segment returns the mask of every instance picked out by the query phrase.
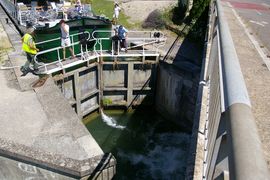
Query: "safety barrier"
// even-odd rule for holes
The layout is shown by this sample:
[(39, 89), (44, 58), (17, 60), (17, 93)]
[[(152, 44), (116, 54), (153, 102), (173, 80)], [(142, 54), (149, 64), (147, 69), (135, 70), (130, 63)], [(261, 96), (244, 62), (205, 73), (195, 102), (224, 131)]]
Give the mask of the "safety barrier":
[[(47, 74), (48, 72), (48, 66), (53, 65), (57, 65), (57, 69), (60, 70), (64, 67), (63, 63), (63, 59), (61, 59), (60, 52), (63, 48), (64, 47), (55, 47), (57, 48), (52, 48), (47, 50), (41, 51), (36, 54), (34, 58), (35, 63), (37, 64), (39, 69), (43, 69), (42, 75), (43, 73)], [(47, 53), (51, 53), (53, 52), (56, 51), (57, 53), (57, 60), (49, 63), (45, 63), (39, 62), (37, 60), (38, 56), (43, 55)], [(78, 64), (82, 63), (90, 59), (86, 59), (86, 52), (88, 55), (87, 44), (86, 46), (86, 50), (87, 51), (83, 52), (83, 48), (81, 44), (80, 47), (81, 45), (80, 50), (81, 50), (79, 54), (76, 54), (76, 56), (80, 56), (81, 57), (80, 60), (79, 60), (75, 62), (69, 66), (68, 67), (74, 66)], [(71, 44), (71, 46), (79, 45), (80, 43), (79, 41)], [(94, 41), (96, 40), (92, 39), (88, 41)], [(92, 58), (98, 57), (96, 56), (92, 56)]]
[[(89, 52), (87, 44), (83, 47), (79, 40), (75, 43), (73, 37), (83, 33), (79, 33), (71, 35), (72, 42), (71, 44), (74, 52), (74, 46), (79, 45), (80, 47), (80, 52), (74, 55), (79, 58), (74, 61), (64, 65), (61, 57), (60, 52), (63, 48), (61, 46), (41, 51), (36, 54), (34, 58), (35, 63), (38, 64), (40, 73), (48, 74), (62, 69), (71, 67), (80, 64), (89, 60), (101, 57), (134, 57), (138, 56), (142, 57), (149, 56), (159, 56), (159, 49), (166, 43), (166, 38), (163, 33), (159, 32), (145, 31), (129, 31), (129, 36), (127, 42), (130, 44), (127, 49), (130, 53), (121, 53), (121, 48), (119, 42), (116, 50), (114, 47), (114, 41), (112, 40), (112, 36), (114, 31), (103, 31), (97, 30), (92, 33), (92, 36), (88, 31), (83, 32), (88, 34), (87, 41), (89, 42), (93, 42), (94, 45), (91, 52), (90, 50)], [(57, 52), (57, 59), (52, 61), (53, 62), (45, 63), (38, 62), (39, 56), (53, 52)], [(38, 42), (37, 45), (40, 45), (49, 42), (56, 41), (60, 41), (60, 38), (54, 38), (46, 41)], [(111, 43), (110, 48), (106, 49), (103, 48), (103, 44), (107, 41)], [(48, 71), (48, 66), (54, 65), (53, 70)], [(143, 34), (147, 34), (147, 36), (143, 38)], [(157, 38), (157, 32), (159, 35)], [(147, 46), (153, 46), (151, 47), (146, 47)], [(132, 50), (136, 48), (136, 50)], [(108, 37), (101, 37), (106, 36)]]
[(245, 84), (236, 52), (230, 32), (225, 18), (223, 12), (220, 0), (213, 2), (210, 9), (209, 26), (207, 41), (207, 49), (205, 55), (205, 68), (201, 76), (200, 90), (198, 94), (201, 99), (198, 99), (198, 108), (196, 113), (192, 137), (193, 141), (197, 142), (196, 146), (191, 146), (190, 152), (191, 154), (187, 170), (186, 179), (239, 179), (243, 180), (250, 179), (269, 179), (269, 174), (262, 151), (261, 144), (252, 112), (247, 90)]
[[(87, 41), (88, 40), (90, 39), (90, 35), (92, 35), (87, 31), (83, 31), (85, 32), (81, 32), (73, 34), (70, 35), (70, 39), (72, 46), (73, 52), (74, 50), (74, 46), (76, 42), (74, 42), (74, 37), (77, 36), (84, 34), (85, 35), (86, 33), (87, 37)], [(38, 42), (37, 41), (36, 45), (40, 45), (39, 46), (46, 43), (56, 41), (61, 41), (61, 37), (56, 38), (50, 39), (44, 41)]]
[[(165, 35), (162, 32), (158, 31), (128, 31), (128, 35), (126, 39), (127, 43), (131, 46), (128, 46), (127, 50), (132, 51), (132, 49), (136, 48), (141, 47), (143, 55), (147, 54), (146, 50), (150, 51), (154, 49), (154, 52), (157, 53), (160, 47), (164, 46), (166, 39)], [(118, 55), (120, 50), (120, 43), (121, 42), (117, 41), (117, 48), (115, 48), (115, 43), (114, 42), (111, 38), (112, 36), (116, 35), (115, 31), (97, 30), (92, 33), (93, 37), (101, 35), (102, 37), (102, 33), (107, 34), (111, 34), (111, 37), (107, 37), (103, 38), (99, 38), (98, 37), (97, 42), (100, 48), (100, 52), (103, 56), (103, 52), (109, 50), (103, 49), (102, 45), (104, 41), (108, 41), (112, 43), (111, 47), (111, 54), (113, 57), (114, 53), (114, 49), (115, 49)], [(146, 46), (152, 45), (154, 47), (150, 48), (146, 48)], [(135, 44), (130, 43), (128, 42), (132, 42)], [(158, 38), (157, 36), (158, 33)]]

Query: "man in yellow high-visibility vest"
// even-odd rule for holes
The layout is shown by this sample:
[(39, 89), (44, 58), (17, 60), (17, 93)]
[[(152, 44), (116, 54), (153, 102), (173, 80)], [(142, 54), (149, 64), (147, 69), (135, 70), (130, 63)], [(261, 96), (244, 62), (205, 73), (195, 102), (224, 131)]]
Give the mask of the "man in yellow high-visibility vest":
[[(35, 55), (39, 50), (40, 49), (36, 48), (35, 43), (33, 38), (34, 30), (33, 28), (28, 28), (26, 34), (21, 38), (22, 42), (22, 48), (25, 53), (26, 53), (27, 57), (27, 61), (25, 63), (20, 69), (23, 74), (20, 76), (24, 76), (26, 75), (30, 72), (33, 72), (31, 73), (35, 74), (34, 72), (38, 70), (37, 65), (34, 61), (34, 59), (33, 59)], [(30, 68), (30, 64), (33, 64), (34, 69), (32, 69)]]

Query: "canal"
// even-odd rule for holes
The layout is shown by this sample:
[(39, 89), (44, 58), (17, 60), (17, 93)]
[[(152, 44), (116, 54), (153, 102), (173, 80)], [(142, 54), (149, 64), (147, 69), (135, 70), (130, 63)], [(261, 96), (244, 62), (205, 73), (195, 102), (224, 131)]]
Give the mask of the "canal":
[(100, 115), (101, 114), (95, 113), (83, 119), (87, 128), (103, 150), (105, 152), (111, 152), (116, 157), (117, 161), (116, 174), (114, 179), (184, 179), (186, 164), (187, 150), (188, 152), (190, 135), (182, 131), (176, 124), (164, 119), (153, 110), (149, 108), (143, 110), (139, 108), (128, 113), (123, 111), (115, 110), (106, 111)]

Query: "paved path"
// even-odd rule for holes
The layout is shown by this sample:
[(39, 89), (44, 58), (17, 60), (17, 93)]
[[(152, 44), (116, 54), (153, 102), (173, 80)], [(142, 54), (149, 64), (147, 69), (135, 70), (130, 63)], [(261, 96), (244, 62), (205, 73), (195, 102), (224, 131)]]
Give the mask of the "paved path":
[(231, 6), (235, 9), (235, 11), (239, 14), (246, 25), (246, 26), (251, 28), (253, 32), (253, 33), (257, 38), (257, 39), (260, 43), (260, 45), (266, 47), (269, 51), (270, 49), (270, 38), (269, 34), (270, 24), (270, 4), (269, 0), (239, 0), (237, 1), (230, 1)]
[[(262, 142), (264, 154), (266, 158), (268, 167), (270, 169), (270, 110), (270, 72), (266, 65), (265, 59), (260, 55), (261, 48), (255, 45), (261, 40), (260, 37), (268, 43), (270, 43), (269, 32), (269, 27), (267, 28), (268, 32), (268, 38), (263, 38), (263, 36), (255, 36), (255, 29), (247, 29), (249, 28), (240, 22), (250, 17), (254, 16), (254, 13), (261, 14), (259, 13), (270, 14), (270, 10), (264, 9), (268, 7), (264, 5), (263, 6), (261, 1), (256, 3), (250, 4), (250, 2), (238, 1), (223, 1), (224, 12), (226, 16), (234, 43), (240, 63), (242, 72), (243, 74), (250, 98), (252, 106), (252, 110), (255, 118), (259, 133)], [(263, 28), (262, 33), (264, 30), (264, 26)], [(244, 17), (242, 16), (244, 12)]]

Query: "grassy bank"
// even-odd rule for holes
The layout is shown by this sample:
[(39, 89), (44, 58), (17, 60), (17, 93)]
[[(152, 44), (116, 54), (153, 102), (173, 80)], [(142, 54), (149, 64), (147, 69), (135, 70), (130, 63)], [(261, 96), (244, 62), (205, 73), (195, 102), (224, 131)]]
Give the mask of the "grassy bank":
[(167, 28), (168, 28), (173, 31), (179, 35), (186, 37), (195, 41), (200, 41), (201, 43), (204, 39), (206, 27), (207, 23), (208, 13), (209, 0), (193, 0), (193, 5), (189, 12), (187, 16), (185, 15), (187, 10), (187, 1), (185, 0), (179, 0), (178, 5), (178, 6), (171, 8), (166, 9), (163, 13), (162, 16)]
[[(112, 19), (114, 10), (114, 3), (113, 1), (105, 0), (91, 0), (92, 2), (92, 8), (93, 12), (97, 15), (104, 15), (110, 19)], [(127, 21), (128, 19), (128, 18), (125, 14), (124, 16), (123, 9), (120, 13), (119, 18), (119, 24), (121, 24), (128, 28), (130, 28), (133, 26)], [(120, 6), (121, 8), (121, 3)]]
[[(92, 12), (93, 11), (95, 15), (104, 16), (112, 20), (114, 9), (114, 1), (108, 0), (81, 0), (81, 3), (84, 4), (91, 4), (92, 8)], [(122, 9), (122, 12), (120, 12), (119, 19), (119, 24), (121, 24), (128, 28), (132, 28), (135, 26), (128, 22), (128, 16), (125, 15)], [(75, 3), (75, 0), (69, 0), (70, 2)], [(121, 3), (120, 6), (121, 8)]]

